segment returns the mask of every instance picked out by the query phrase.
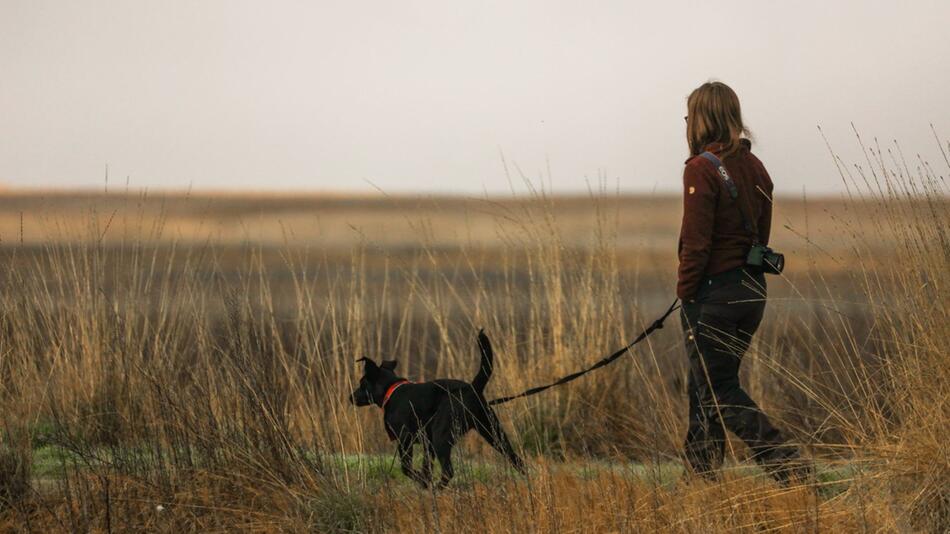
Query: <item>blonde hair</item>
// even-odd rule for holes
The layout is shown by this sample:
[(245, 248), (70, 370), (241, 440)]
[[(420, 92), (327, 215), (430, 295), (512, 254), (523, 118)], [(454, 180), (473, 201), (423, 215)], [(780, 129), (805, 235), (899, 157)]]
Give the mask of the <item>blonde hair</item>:
[(740, 103), (737, 95), (730, 87), (721, 82), (714, 81), (705, 83), (693, 91), (689, 96), (687, 102), (687, 138), (692, 156), (700, 154), (706, 145), (716, 142), (724, 144), (721, 157), (725, 158), (736, 153), (740, 147), (740, 139), (744, 136), (751, 139), (751, 133), (742, 121)]

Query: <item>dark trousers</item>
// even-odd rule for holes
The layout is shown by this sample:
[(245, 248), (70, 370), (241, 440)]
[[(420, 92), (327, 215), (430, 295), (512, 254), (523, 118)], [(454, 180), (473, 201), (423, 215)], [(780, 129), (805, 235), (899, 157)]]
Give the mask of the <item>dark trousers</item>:
[(738, 270), (705, 279), (695, 301), (683, 304), (681, 315), (689, 361), (688, 383), (689, 407), (689, 424), (685, 444), (686, 457), (693, 472), (715, 479), (715, 470), (723, 460), (726, 430), (731, 431), (748, 445), (754, 459), (780, 480), (785, 478), (784, 464), (798, 456), (796, 448), (786, 443), (781, 434), (739, 384), (739, 365), (762, 319), (765, 307), (766, 289), (764, 275)]

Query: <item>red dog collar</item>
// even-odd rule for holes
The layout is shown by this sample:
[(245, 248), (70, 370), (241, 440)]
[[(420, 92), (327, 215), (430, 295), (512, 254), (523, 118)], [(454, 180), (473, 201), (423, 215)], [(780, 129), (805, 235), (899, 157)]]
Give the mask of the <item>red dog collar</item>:
[(391, 396), (395, 391), (399, 387), (410, 382), (407, 380), (402, 380), (396, 382), (389, 386), (384, 396), (384, 398), (381, 404), (381, 408), (385, 408), (385, 407), (389, 400)]

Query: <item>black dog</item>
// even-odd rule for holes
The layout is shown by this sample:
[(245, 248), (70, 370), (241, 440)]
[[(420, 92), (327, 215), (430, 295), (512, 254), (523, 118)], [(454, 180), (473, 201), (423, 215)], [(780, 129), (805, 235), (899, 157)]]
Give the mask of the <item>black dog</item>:
[[(376, 405), (384, 409), (384, 423), (391, 440), (397, 440), (402, 472), (426, 488), (431, 478), (432, 455), (438, 459), (443, 470), (438, 487), (444, 487), (454, 475), (451, 457), (452, 448), (460, 437), (473, 428), (494, 448), (506, 457), (518, 471), (524, 473), (524, 464), (515, 452), (497, 417), (482, 394), (492, 374), (493, 354), (489, 338), (480, 330), (478, 337), (481, 360), (480, 369), (471, 384), (457, 380), (443, 379), (422, 383), (412, 383), (394, 373), (397, 361), (385, 361), (380, 365), (365, 357), (359, 360), (365, 362), (364, 374), (357, 389), (351, 394), (351, 402), (358, 406)], [(412, 451), (415, 443), (422, 443), (424, 450), (423, 469), (419, 473), (413, 468)]]

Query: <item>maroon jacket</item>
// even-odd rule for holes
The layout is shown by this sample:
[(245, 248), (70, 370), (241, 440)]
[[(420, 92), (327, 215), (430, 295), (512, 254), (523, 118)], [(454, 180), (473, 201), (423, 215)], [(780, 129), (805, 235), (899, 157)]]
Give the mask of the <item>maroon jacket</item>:
[[(713, 164), (704, 158), (694, 156), (686, 160), (684, 175), (684, 210), (679, 243), (679, 260), (677, 296), (685, 301), (693, 298), (703, 278), (743, 266), (753, 238), (745, 229), (739, 213)], [(762, 162), (750, 152), (751, 143), (743, 138), (739, 151), (722, 161), (738, 190), (738, 200), (745, 214), (757, 229), (759, 242), (768, 244), (771, 222), (773, 184)], [(713, 143), (704, 148), (719, 157), (722, 148), (722, 143)]]

